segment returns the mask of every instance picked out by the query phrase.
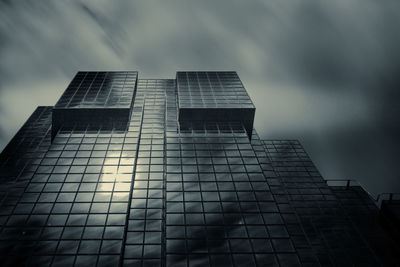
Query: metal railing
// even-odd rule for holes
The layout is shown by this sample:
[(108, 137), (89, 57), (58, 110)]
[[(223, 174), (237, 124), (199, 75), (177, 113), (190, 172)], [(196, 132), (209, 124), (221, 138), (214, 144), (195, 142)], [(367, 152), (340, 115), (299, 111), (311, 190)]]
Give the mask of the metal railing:
[(362, 186), (358, 181), (349, 179), (328, 179), (324, 181), (326, 182), (328, 186), (342, 186), (346, 187), (346, 190), (350, 189), (351, 186), (358, 186), (362, 187)]
[(378, 193), (376, 200), (379, 203), (379, 207), (383, 201), (388, 201), (389, 204), (393, 202), (391, 201), (400, 201), (400, 193), (380, 193), (379, 195)]
[(378, 208), (381, 208), (381, 205), (383, 201), (388, 201), (388, 203), (392, 203), (392, 201), (399, 200), (400, 200), (400, 193), (381, 193), (375, 196), (375, 197), (358, 182), (358, 181), (350, 179), (327, 179), (325, 181), (328, 186), (340, 186), (345, 187), (346, 190), (349, 190), (351, 187), (356, 186), (361, 187), (361, 189), (367, 193), (367, 194), (371, 199), (376, 204)]

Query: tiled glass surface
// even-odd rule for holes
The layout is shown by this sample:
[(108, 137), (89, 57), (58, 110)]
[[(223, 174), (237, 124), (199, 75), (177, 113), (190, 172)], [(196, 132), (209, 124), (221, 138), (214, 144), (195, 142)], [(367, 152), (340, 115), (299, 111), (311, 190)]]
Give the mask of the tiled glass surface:
[[(387, 231), (382, 226), (388, 227), (387, 223), (379, 213), (382, 212), (377, 209), (370, 196), (359, 186), (352, 186), (348, 188), (341, 186), (332, 186), (331, 188), (337, 199), (340, 203), (343, 211), (357, 230), (373, 249), (381, 263), (385, 266), (392, 266), (396, 263), (400, 262), (400, 251), (394, 235), (393, 234), (393, 239), (388, 238)], [(393, 233), (397, 230), (389, 228)], [(333, 238), (331, 235), (331, 241)]]
[(142, 118), (138, 118), (137, 124), (141, 125), (140, 143), (138, 152), (133, 189), (131, 195), (131, 203), (127, 225), (126, 240), (124, 250), (123, 266), (156, 266), (160, 266), (164, 257), (164, 238), (165, 234), (164, 225), (164, 193), (165, 181), (164, 177), (165, 163), (165, 154), (164, 150), (165, 144), (165, 125), (166, 91), (175, 91), (175, 80), (151, 80), (139, 79), (135, 103), (135, 110), (142, 112)]
[(255, 108), (251, 100), (241, 82), (236, 72), (177, 72), (177, 85), (179, 100), (179, 107), (182, 108)]
[(127, 72), (78, 72), (55, 106), (55, 108), (125, 108), (130, 108), (132, 101), (137, 80), (137, 72), (133, 71)]
[(6, 197), (1, 210), (2, 218), (1, 238), (0, 243), (2, 255), (6, 263), (13, 265), (18, 264), (18, 260), (23, 259), (25, 264), (38, 266), (59, 265), (93, 265), (110, 266), (119, 264), (125, 228), (135, 158), (138, 140), (139, 129), (133, 125), (126, 131), (108, 129), (92, 129), (88, 126), (77, 125), (73, 127), (65, 127), (60, 130), (49, 149), (44, 156), (31, 179), (16, 191)]
[(399, 253), (399, 247), (384, 230), (379, 218), (378, 208), (372, 202), (365, 191), (358, 187), (353, 187), (348, 190), (338, 187), (329, 187), (323, 179), (303, 148), (297, 140), (278, 140), (263, 142), (277, 177), (275, 189), (272, 190), (276, 199), (281, 199), (285, 204), (285, 209), (290, 210), (294, 216), (289, 220), (296, 225), (295, 232), (290, 233), (291, 238), (296, 240), (295, 244), (300, 244), (296, 248), (302, 261), (312, 264), (339, 266), (349, 265), (358, 266), (379, 266), (384, 263), (390, 265), (400, 262)]
[[(166, 266), (230, 266), (299, 265), (300, 263), (292, 242), (289, 238), (288, 231), (281, 218), (278, 207), (270, 191), (268, 180), (273, 171), (259, 138), (255, 134), (251, 144), (243, 125), (239, 122), (210, 122), (205, 123), (189, 122), (177, 132), (173, 127), (167, 129), (166, 158)], [(176, 107), (175, 96), (172, 92), (166, 96), (172, 101), (167, 101), (167, 126), (176, 123)], [(178, 73), (179, 80), (182, 74)]]
[[(361, 188), (328, 187), (298, 141), (262, 141), (254, 130), (249, 139), (248, 126), (240, 119), (221, 121), (178, 120), (180, 101), (175, 79), (139, 79), (128, 125), (119, 122), (96, 124), (90, 123), (62, 124), (50, 144), (51, 107), (39, 107), (1, 155), (0, 244), (0, 260), (3, 266), (280, 266), (366, 266), (395, 265), (400, 262), (398, 245), (383, 228), (377, 209)], [(243, 97), (243, 105), (249, 104), (239, 90), (244, 90), (240, 82), (235, 82), (236, 73), (201, 73), (181, 72), (176, 76), (187, 84), (187, 97), (183, 104), (200, 105), (206, 110), (214, 104), (222, 109), (237, 108), (234, 100)], [(80, 84), (75, 80), (70, 84), (78, 92), (81, 87), (90, 88), (103, 78), (103, 85), (96, 85), (86, 100), (72, 102), (74, 107), (83, 107), (90, 102), (108, 104), (97, 99), (107, 79), (126, 80), (130, 73), (79, 73)], [(233, 89), (237, 97), (222, 97), (222, 88)], [(87, 93), (74, 95), (84, 98)], [(74, 100), (73, 94), (64, 99)]]
[(52, 116), (52, 130), (51, 139), (53, 139), (62, 126), (74, 124), (78, 123), (91, 125), (100, 128), (107, 126), (106, 125), (117, 128), (121, 127), (126, 128), (129, 122), (133, 100), (135, 94), (137, 79), (137, 72), (129, 71), (131, 72), (78, 72), (53, 109)]
[(50, 145), (50, 136), (49, 132), (51, 125), (51, 107), (38, 107), (10, 142), (0, 155), (0, 181), (2, 182), (29, 179)]
[(249, 138), (251, 139), (255, 112), (255, 108), (236, 72), (177, 72), (177, 84), (178, 102), (179, 114), (178, 112), (179, 122), (181, 127), (191, 123), (201, 125), (199, 122), (215, 123), (216, 121), (225, 123), (238, 122), (242, 125), (247, 132)]

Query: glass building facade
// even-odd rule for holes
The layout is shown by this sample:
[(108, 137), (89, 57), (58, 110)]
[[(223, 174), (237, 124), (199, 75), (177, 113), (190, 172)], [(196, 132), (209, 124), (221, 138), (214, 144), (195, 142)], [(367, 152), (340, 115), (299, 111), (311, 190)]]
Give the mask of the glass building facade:
[(4, 266), (275, 266), (388, 266), (400, 264), (398, 238), (384, 223), (378, 207), (360, 186), (331, 186), (323, 179), (297, 140), (261, 140), (253, 128), (255, 108), (236, 72), (178, 72), (175, 79), (140, 79), (137, 72), (79, 72), (54, 107), (38, 107), (0, 155), (0, 258)]

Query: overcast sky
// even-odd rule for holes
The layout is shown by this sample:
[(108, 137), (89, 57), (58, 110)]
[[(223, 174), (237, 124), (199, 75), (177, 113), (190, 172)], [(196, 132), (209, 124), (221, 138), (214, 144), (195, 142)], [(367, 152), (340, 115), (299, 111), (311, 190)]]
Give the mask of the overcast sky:
[(356, 179), (373, 194), (390, 191), (400, 191), (399, 156), (400, 142), (399, 138), (400, 90), (400, 1), (396, 0), (274, 1), (101, 1), (83, 1), (3, 1), (0, 6), (0, 150), (4, 147), (38, 105), (54, 105), (76, 72), (80, 70), (138, 70), (141, 78), (174, 78), (176, 70), (236, 70), (256, 105), (255, 128), (263, 139), (299, 139), (326, 179)]

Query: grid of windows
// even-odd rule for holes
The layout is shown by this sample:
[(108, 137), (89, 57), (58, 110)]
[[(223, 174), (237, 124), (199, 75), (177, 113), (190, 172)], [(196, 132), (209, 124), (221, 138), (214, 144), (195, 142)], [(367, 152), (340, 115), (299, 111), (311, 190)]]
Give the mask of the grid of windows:
[(164, 216), (164, 156), (166, 91), (175, 88), (174, 80), (145, 80), (139, 79), (135, 102), (135, 106), (142, 112), (140, 142), (137, 158), (134, 183), (131, 198), (131, 203), (127, 228), (124, 255), (124, 265), (132, 266), (160, 266), (163, 258), (163, 238), (164, 234), (163, 230)]
[[(251, 144), (243, 125), (239, 122), (186, 122), (181, 124), (178, 132), (172, 128), (167, 131), (166, 152), (166, 266), (240, 266), (300, 264), (275, 200), (270, 191), (268, 180), (272, 170), (261, 142), (256, 134)], [(170, 101), (171, 108), (167, 108), (167, 117), (171, 123), (176, 121), (176, 106)], [(174, 99), (172, 93), (166, 97)]]
[(177, 72), (177, 84), (179, 99), (179, 107), (182, 108), (255, 108), (251, 100), (243, 86), (236, 72)]
[(134, 94), (135, 86), (137, 79), (137, 72), (130, 71), (132, 72), (78, 72), (55, 106), (55, 108), (125, 108), (130, 108)]
[(24, 186), (23, 190), (18, 198), (6, 199), (5, 203), (12, 202), (16, 204), (10, 209), (2, 212), (4, 220), (2, 225), (1, 240), (2, 253), (6, 253), (8, 260), (12, 260), (11, 264), (17, 264), (18, 259), (23, 259), (26, 264), (43, 266), (54, 265), (91, 265), (108, 266), (118, 264), (123, 242), (125, 221), (128, 208), (131, 183), (139, 132), (134, 127), (128, 131), (124, 131), (109, 129), (93, 129), (86, 125), (77, 125), (72, 127), (65, 127), (60, 130), (49, 149), (41, 161), (32, 178)]
[[(384, 220), (379, 214), (382, 210), (377, 210), (376, 206), (369, 195), (362, 187), (358, 186), (344, 187), (346, 186), (332, 186), (331, 189), (338, 200), (343, 211), (357, 230), (365, 239), (374, 250), (374, 252), (381, 261), (383, 266), (391, 266), (395, 265), (394, 263), (399, 262), (399, 249), (395, 239), (389, 239), (387, 235), (387, 230), (381, 227)], [(326, 235), (327, 240), (332, 243), (339, 242), (345, 240), (345, 244), (350, 247), (346, 250), (354, 251), (351, 245), (355, 244), (346, 240), (348, 237), (348, 233), (343, 234), (342, 231), (338, 236), (336, 232), (328, 232), (327, 230)], [(377, 259), (372, 257), (370, 252), (365, 249), (363, 257), (366, 263), (370, 264), (373, 263), (379, 264)], [(380, 244), (379, 249), (376, 248), (376, 244)]]
[(237, 122), (233, 121), (229, 122), (203, 121), (183, 121), (179, 123), (180, 127), (180, 132), (185, 134), (190, 133), (207, 136), (217, 136), (227, 134), (235, 133), (239, 134), (246, 133), (246, 130), (241, 122)]
[[(398, 249), (379, 224), (378, 210), (366, 194), (354, 194), (360, 189), (352, 188), (344, 192), (343, 188), (329, 187), (323, 179), (302, 147), (297, 140), (278, 140), (276, 141), (263, 141), (264, 145), (276, 174), (278, 181), (274, 194), (276, 199), (283, 199), (292, 215), (291, 224), (298, 230), (290, 233), (291, 239), (295, 241), (296, 247), (302, 262), (314, 265), (325, 265), (342, 266), (350, 263), (360, 266), (379, 266), (380, 262), (390, 264), (399, 260), (397, 254)], [(381, 249), (376, 249), (376, 244), (380, 244)]]
[(28, 179), (33, 175), (34, 171), (50, 145), (49, 131), (51, 124), (51, 107), (38, 107), (33, 113), (27, 121), (10, 142), (0, 155), (0, 181), (22, 181)]

